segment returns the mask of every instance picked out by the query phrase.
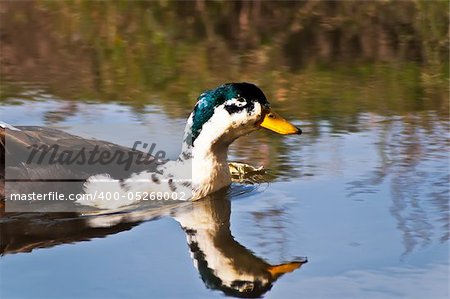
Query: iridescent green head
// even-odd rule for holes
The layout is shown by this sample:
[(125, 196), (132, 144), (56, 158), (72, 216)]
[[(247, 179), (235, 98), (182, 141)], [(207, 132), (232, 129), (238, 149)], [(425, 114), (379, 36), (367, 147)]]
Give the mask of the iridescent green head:
[(282, 134), (299, 134), (301, 131), (271, 111), (269, 103), (265, 95), (256, 85), (249, 83), (227, 83), (214, 89), (205, 91), (200, 95), (192, 113), (189, 119), (185, 138), (185, 142), (190, 146), (196, 146), (200, 143), (210, 145), (218, 143), (228, 145), (237, 138), (261, 127), (264, 127)]

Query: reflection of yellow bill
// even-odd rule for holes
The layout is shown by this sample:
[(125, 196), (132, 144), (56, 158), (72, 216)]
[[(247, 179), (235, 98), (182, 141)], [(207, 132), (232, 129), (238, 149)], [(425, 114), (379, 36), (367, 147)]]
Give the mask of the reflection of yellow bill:
[(300, 134), (302, 133), (301, 129), (297, 128), (282, 117), (270, 109), (269, 110), (265, 112), (262, 121), (259, 125), (264, 128), (268, 129), (277, 133), (285, 135), (290, 134)]
[(289, 263), (279, 265), (271, 266), (270, 266), (268, 270), (273, 278), (275, 278), (275, 279), (282, 275), (286, 273), (291, 272), (300, 267), (304, 262), (291, 262)]

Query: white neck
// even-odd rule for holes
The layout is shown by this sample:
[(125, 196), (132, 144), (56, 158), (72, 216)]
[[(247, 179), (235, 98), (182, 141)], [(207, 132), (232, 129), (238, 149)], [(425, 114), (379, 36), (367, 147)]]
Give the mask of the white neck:
[(191, 132), (192, 121), (190, 116), (185, 131), (185, 136), (181, 153), (179, 159), (184, 163), (191, 163), (192, 171), (192, 184), (194, 192), (193, 199), (197, 199), (205, 196), (227, 186), (231, 183), (231, 176), (227, 160), (228, 154), (228, 148), (232, 141), (224, 141), (218, 133), (221, 129), (214, 126), (205, 126), (200, 134), (195, 141), (194, 147), (189, 140)]

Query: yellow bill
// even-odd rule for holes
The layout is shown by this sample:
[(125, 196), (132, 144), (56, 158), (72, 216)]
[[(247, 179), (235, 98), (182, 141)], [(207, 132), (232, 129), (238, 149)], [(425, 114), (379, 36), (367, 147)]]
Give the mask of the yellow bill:
[(285, 135), (290, 134), (299, 134), (299, 136), (302, 132), (301, 129), (297, 128), (282, 117), (270, 109), (268, 109), (263, 115), (262, 122), (258, 125), (264, 128), (268, 129), (277, 133)]

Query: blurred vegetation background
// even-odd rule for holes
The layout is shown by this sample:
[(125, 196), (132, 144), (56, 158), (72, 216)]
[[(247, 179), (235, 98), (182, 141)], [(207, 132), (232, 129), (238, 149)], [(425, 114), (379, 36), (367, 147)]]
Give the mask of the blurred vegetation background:
[(355, 117), (358, 113), (368, 111), (383, 115), (402, 115), (411, 111), (434, 110), (448, 117), (449, 39), (449, 6), (448, 1), (256, 1), (182, 1), (0, 1), (0, 35), (1, 99), (11, 98), (26, 84), (42, 88), (46, 92), (65, 100), (111, 101), (126, 102), (138, 109), (146, 104), (153, 103), (167, 107), (167, 113), (184, 118), (201, 91), (230, 81), (249, 81), (261, 86), (275, 106), (282, 101), (284, 109), (306, 118), (327, 119), (334, 122), (334, 118)]

